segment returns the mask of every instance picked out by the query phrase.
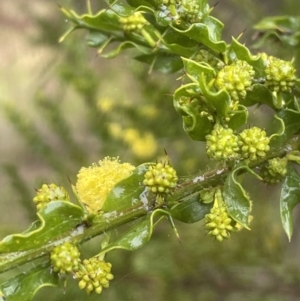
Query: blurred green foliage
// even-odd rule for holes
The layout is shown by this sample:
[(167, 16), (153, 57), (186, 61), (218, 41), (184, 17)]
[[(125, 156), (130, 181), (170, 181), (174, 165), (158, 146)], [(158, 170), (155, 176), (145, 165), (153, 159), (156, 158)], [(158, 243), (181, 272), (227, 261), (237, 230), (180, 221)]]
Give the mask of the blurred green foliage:
[[(72, 183), (76, 181), (75, 175), (80, 168), (100, 159), (107, 155), (120, 157), (122, 161), (127, 161), (136, 165), (146, 161), (153, 161), (164, 158), (164, 148), (179, 174), (207, 169), (208, 163), (204, 151), (184, 133), (181, 121), (173, 107), (171, 93), (180, 83), (175, 81), (176, 77), (170, 78), (158, 73), (148, 74), (147, 67), (128, 59), (130, 54), (109, 62), (96, 57), (96, 53), (90, 50), (83, 44), (76, 43), (76, 37), (72, 36), (62, 44), (57, 43), (59, 36), (66, 28), (63, 17), (53, 5), (46, 18), (37, 16), (31, 6), (23, 8), (35, 24), (38, 35), (32, 41), (32, 46), (41, 45), (50, 48), (53, 64), (50, 72), (45, 72), (35, 90), (29, 105), (32, 113), (27, 117), (15, 102), (1, 101), (1, 113), (14, 127), (27, 144), (26, 151), (39, 160), (45, 171), (29, 181), (8, 158), (1, 161), (2, 173), (10, 179), (14, 198), (18, 198), (22, 211), (21, 217), (33, 220), (34, 212), (32, 200), (34, 193), (33, 186), (37, 188), (43, 183), (54, 182), (69, 188), (69, 176)], [(252, 224), (252, 231), (243, 231), (221, 245), (205, 236), (204, 226), (201, 222), (192, 226), (178, 223), (178, 229), (181, 236), (181, 244), (174, 236), (167, 224), (156, 229), (154, 237), (148, 245), (133, 253), (114, 251), (107, 257), (113, 264), (114, 279), (110, 289), (104, 292), (102, 296), (88, 296), (68, 282), (66, 288), (57, 289), (47, 288), (38, 292), (34, 300), (40, 300), (51, 296), (51, 300), (97, 300), (104, 298), (111, 301), (156, 300), (236, 301), (242, 299), (246, 301), (298, 301), (300, 276), (298, 253), (300, 237), (296, 230), (293, 242), (288, 244), (280, 225), (278, 205), (272, 201), (277, 198), (268, 191), (267, 187), (248, 177), (245, 181), (248, 191), (258, 200), (254, 205), (255, 219)], [(259, 21), (258, 17), (266, 16), (266, 9), (257, 0), (247, 4), (230, 0), (227, 4), (221, 2), (215, 9), (216, 15), (226, 23), (227, 36), (232, 31), (237, 35), (244, 30), (243, 23), (248, 25)], [(275, 55), (283, 54), (288, 59), (300, 53), (293, 48), (280, 47), (280, 40), (263, 48)], [(266, 1), (275, 13), (293, 13), (297, 0), (290, 0), (285, 3)], [(92, 255), (97, 253), (97, 239), (81, 247)], [(85, 2), (78, 5), (78, 1), (66, 0), (59, 4), (84, 10)], [(245, 34), (246, 44), (253, 43), (250, 37), (260, 38), (250, 29)], [(235, 23), (228, 20), (229, 10), (237, 13)], [(253, 120), (253, 125), (268, 112), (263, 110), (257, 113), (257, 120)], [(92, 3), (96, 10), (102, 3)], [(295, 216), (295, 224), (299, 223), (299, 217)], [(1, 198), (11, 198), (2, 194)]]

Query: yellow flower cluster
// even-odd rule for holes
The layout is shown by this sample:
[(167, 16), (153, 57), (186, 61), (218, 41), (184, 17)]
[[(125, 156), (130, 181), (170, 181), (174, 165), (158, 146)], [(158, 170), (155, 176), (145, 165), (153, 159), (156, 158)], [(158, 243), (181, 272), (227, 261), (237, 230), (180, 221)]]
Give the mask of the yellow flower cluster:
[(152, 133), (148, 132), (142, 133), (136, 129), (132, 128), (123, 129), (120, 124), (114, 123), (109, 124), (109, 130), (112, 136), (122, 140), (129, 145), (133, 154), (139, 158), (144, 159), (148, 158), (153, 157), (157, 150), (157, 144), (154, 137)]
[(102, 207), (107, 196), (113, 187), (120, 181), (130, 176), (135, 167), (128, 163), (120, 163), (118, 156), (117, 158), (105, 157), (104, 159), (99, 161), (98, 163), (86, 168), (85, 167), (81, 168), (77, 176), (76, 190), (80, 199), (87, 207), (89, 211), (93, 213), (97, 213)]

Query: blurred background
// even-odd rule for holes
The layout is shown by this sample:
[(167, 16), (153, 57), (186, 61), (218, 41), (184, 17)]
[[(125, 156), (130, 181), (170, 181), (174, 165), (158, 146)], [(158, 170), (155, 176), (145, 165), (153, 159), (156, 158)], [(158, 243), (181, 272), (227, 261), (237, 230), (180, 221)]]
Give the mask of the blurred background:
[[(22, 231), (36, 218), (33, 199), (36, 190), (44, 183), (55, 183), (70, 188), (69, 179), (75, 184), (77, 171), (83, 166), (88, 166), (106, 156), (119, 156), (121, 160), (137, 165), (143, 162), (161, 160), (165, 148), (172, 163), (182, 176), (206, 170), (209, 166), (202, 143), (192, 141), (183, 131), (181, 119), (172, 106), (172, 93), (181, 84), (176, 80), (181, 74), (169, 75), (154, 73), (148, 74), (148, 67), (132, 60), (132, 53), (128, 52), (113, 60), (106, 60), (97, 56), (96, 50), (87, 47), (84, 40), (85, 32), (76, 32), (59, 45), (58, 39), (69, 26), (60, 11), (58, 4), (82, 13), (86, 11), (86, 1), (64, 0), (57, 1), (41, 0), (0, 1), (0, 162), (1, 236)], [(250, 178), (246, 178), (244, 182), (254, 202), (252, 230), (233, 234), (230, 240), (220, 243), (207, 236), (202, 222), (191, 225), (176, 223), (182, 240), (179, 244), (168, 224), (160, 224), (154, 233), (153, 238), (146, 246), (136, 252), (115, 251), (108, 255), (108, 259), (112, 264), (115, 277), (110, 288), (98, 296), (88, 296), (77, 289), (75, 282), (69, 279), (65, 294), (63, 289), (47, 288), (40, 290), (33, 300), (85, 300), (134, 301), (138, 300), (207, 301), (290, 301), (299, 300), (300, 286), (299, 250), (300, 246), (299, 214), (295, 213), (295, 234), (290, 244), (281, 227), (279, 211), (279, 186), (270, 188)], [(251, 27), (265, 16), (300, 13), (298, 0), (278, 1), (245, 1), (230, 0), (218, 2), (212, 14), (226, 24), (224, 34), (226, 42), (244, 32), (242, 39), (249, 46), (256, 42), (257, 34)], [(272, 40), (259, 49), (289, 60), (296, 54), (295, 49)], [(100, 242), (96, 239), (81, 247), (86, 257), (96, 254)], [(262, 107), (254, 112), (252, 124), (269, 114), (267, 108)], [(90, 0), (94, 11), (104, 6), (103, 1)], [(0, 280), (5, 280), (10, 274), (0, 275)]]

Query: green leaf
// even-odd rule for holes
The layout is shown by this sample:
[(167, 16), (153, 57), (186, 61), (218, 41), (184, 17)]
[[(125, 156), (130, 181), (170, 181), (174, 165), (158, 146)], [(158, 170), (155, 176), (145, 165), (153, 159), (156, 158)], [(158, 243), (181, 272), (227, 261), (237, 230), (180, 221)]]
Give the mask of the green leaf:
[(151, 163), (148, 163), (137, 166), (133, 171), (131, 175), (127, 178), (117, 183), (110, 192), (106, 198), (103, 206), (101, 210), (109, 213), (113, 214), (117, 212), (121, 212), (138, 205), (142, 205), (147, 208), (152, 206), (151, 200), (148, 195), (148, 191), (146, 187), (142, 183), (144, 179), (144, 175), (148, 168)]
[(73, 22), (76, 28), (83, 28), (107, 32), (115, 31), (119, 31), (121, 28), (119, 21), (119, 16), (114, 12), (110, 9), (104, 9), (100, 11), (95, 15), (85, 14), (78, 16), (74, 11), (65, 9), (66, 8), (61, 8), (62, 11), (66, 16), (69, 20)]
[(279, 112), (275, 117), (276, 117), (275, 121), (275, 125), (271, 126), (276, 128), (278, 128), (277, 129), (276, 133), (271, 136), (271, 141), (270, 145), (274, 148), (278, 147), (288, 140), (290, 138), (298, 131), (300, 130), (300, 112), (288, 109), (284, 109)]
[(287, 174), (283, 182), (281, 191), (280, 202), (280, 212), (282, 224), (285, 231), (288, 237), (290, 242), (293, 232), (293, 221), (292, 212), (294, 208), (300, 201), (300, 176), (294, 168), (290, 162), (288, 168)]
[(201, 91), (207, 100), (208, 104), (214, 107), (219, 116), (226, 117), (227, 114), (231, 103), (231, 100), (229, 95), (225, 90), (221, 90), (217, 92), (212, 92), (207, 85), (206, 77), (204, 73), (202, 73), (200, 79), (199, 84)]
[(153, 231), (153, 213), (146, 216), (142, 218), (136, 222), (134, 226), (133, 226), (116, 240), (103, 249), (100, 253), (105, 253), (115, 249), (122, 249), (130, 251), (136, 250), (144, 245), (149, 241)]
[(87, 41), (87, 45), (91, 47), (100, 47), (104, 44), (110, 39), (108, 34), (105, 34), (98, 31), (90, 30), (88, 34), (86, 39)]
[(184, 46), (175, 43), (171, 44), (166, 42), (164, 38), (162, 39), (163, 45), (161, 48), (163, 50), (167, 53), (175, 55), (174, 54), (185, 57), (190, 57), (195, 53), (196, 49), (196, 47), (190, 48), (183, 44)]
[(39, 265), (1, 284), (0, 285), (0, 289), (3, 293), (7, 301), (29, 301), (33, 298), (37, 291), (43, 287), (48, 286), (57, 286), (59, 282), (59, 278), (57, 273), (51, 273), (50, 265), (49, 261)]
[(200, 81), (200, 77), (202, 73), (204, 73), (206, 77), (206, 80), (209, 81), (213, 78), (215, 77), (215, 70), (208, 65), (209, 64), (202, 63), (198, 63), (190, 59), (182, 58), (183, 63), (186, 74), (195, 82), (197, 83)]
[(247, 123), (248, 115), (248, 111), (244, 106), (240, 105), (238, 106), (238, 110), (232, 111), (229, 114), (230, 118), (228, 122), (228, 125), (231, 129), (236, 130), (240, 127)]
[(179, 70), (183, 67), (182, 61), (180, 57), (176, 55), (172, 55), (165, 53), (154, 53), (156, 54), (148, 55), (141, 55), (134, 58), (137, 60), (146, 63), (150, 65), (150, 71), (155, 70), (168, 74), (169, 73), (173, 73)]
[(189, 84), (181, 87), (175, 91), (174, 96), (174, 106), (178, 113), (182, 115), (183, 123), (183, 127), (186, 133), (194, 140), (204, 141), (206, 135), (210, 133), (213, 127), (211, 120), (209, 119), (209, 115), (201, 114), (201, 112), (208, 111), (205, 100), (200, 94), (200, 90), (198, 84)]
[(260, 55), (257, 55), (253, 56), (250, 52), (248, 48), (237, 41), (236, 39), (232, 38), (232, 43), (228, 49), (229, 55), (232, 61), (238, 60), (242, 60), (245, 61), (255, 68), (261, 69), (263, 63), (260, 58)]
[(111, 5), (109, 6), (109, 10), (110, 9), (116, 13), (118, 15), (123, 17), (130, 16), (137, 10), (123, 3), (118, 2), (120, 1), (116, 1)]
[(172, 217), (185, 223), (193, 223), (197, 222), (205, 217), (206, 214), (209, 213), (213, 205), (213, 203), (206, 204), (201, 201), (200, 199), (199, 192), (190, 195), (182, 199), (180, 203), (174, 206), (170, 211)]
[(181, 29), (170, 25), (174, 30), (194, 40), (195, 41), (200, 43), (217, 52), (225, 52), (226, 48), (226, 43), (220, 39), (223, 28), (223, 24), (218, 20), (209, 16), (203, 20), (203, 23), (195, 23), (187, 29)]
[(82, 222), (84, 215), (82, 209), (78, 206), (66, 201), (53, 201), (48, 204), (38, 212), (39, 222), (34, 222), (29, 229), (22, 233), (10, 235), (4, 238), (0, 243), (0, 253), (19, 252), (34, 249), (44, 245), (45, 244), (50, 241), (58, 238), (59, 236), (64, 235)]
[(135, 48), (139, 50), (139, 51), (143, 53), (148, 54), (152, 52), (150, 48), (142, 46), (136, 43), (130, 41), (126, 41), (121, 43), (117, 46), (117, 47), (107, 52), (101, 54), (102, 57), (107, 58), (113, 58), (117, 56), (124, 50), (130, 48)]
[(273, 42), (277, 40), (281, 41), (285, 45), (294, 47), (300, 45), (300, 17), (288, 16), (277, 16), (273, 17), (269, 17), (262, 19), (259, 23), (254, 26), (255, 29), (261, 31), (265, 33), (258, 43), (254, 46), (258, 47), (264, 44), (265, 40), (269, 40)]
[(251, 106), (257, 104), (266, 104), (272, 108), (277, 110), (276, 105), (276, 100), (274, 96), (270, 90), (264, 85), (260, 84), (254, 84), (249, 92), (248, 90), (245, 99), (241, 100), (240, 103), (246, 106)]
[(134, 7), (145, 6), (152, 7), (152, 6), (151, 3), (150, 5), (151, 1), (149, 2), (145, 0), (127, 0), (127, 2), (130, 6)]
[(239, 171), (245, 169), (251, 174), (258, 178), (261, 178), (256, 174), (246, 165), (243, 163), (236, 166), (233, 171), (229, 174), (225, 182), (223, 194), (225, 203), (229, 214), (233, 219), (244, 227), (249, 229), (249, 217), (251, 209), (251, 203), (250, 198), (237, 179)]

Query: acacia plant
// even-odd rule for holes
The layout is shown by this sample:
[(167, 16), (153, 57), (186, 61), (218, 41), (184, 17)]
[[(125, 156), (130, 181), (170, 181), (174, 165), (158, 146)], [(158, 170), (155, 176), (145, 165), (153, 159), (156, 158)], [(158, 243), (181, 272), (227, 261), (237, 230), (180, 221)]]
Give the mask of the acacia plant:
[[(129, 48), (134, 48), (135, 59), (149, 65), (149, 71), (157, 70), (167, 74), (177, 72), (181, 79), (181, 85), (173, 94), (174, 107), (183, 123), (183, 129), (189, 137), (203, 145), (210, 160), (215, 163), (211, 170), (191, 176), (187, 169), (186, 175), (179, 176), (176, 171), (176, 162), (146, 162), (139, 166), (123, 163), (117, 158), (106, 157), (90, 167), (82, 167), (78, 173), (76, 183), (72, 185), (73, 195), (69, 195), (64, 187), (51, 183), (45, 183), (37, 191), (33, 201), (36, 205), (37, 219), (22, 233), (9, 235), (0, 242), (0, 271), (4, 272), (40, 258), (41, 263), (1, 284), (2, 299), (30, 301), (36, 292), (45, 285), (55, 286), (73, 276), (79, 287), (88, 293), (100, 294), (113, 279), (112, 264), (104, 260), (106, 253), (118, 249), (133, 251), (145, 245), (150, 239), (156, 225), (161, 221), (167, 219), (178, 238), (175, 220), (187, 223), (195, 223), (203, 219), (206, 233), (219, 243), (241, 230), (246, 231), (251, 228), (251, 210), (255, 203), (242, 186), (242, 175), (247, 173), (271, 186), (281, 182), (280, 211), (283, 228), (290, 241), (293, 231), (292, 212), (296, 204), (300, 202), (300, 177), (295, 166), (300, 163), (300, 121), (299, 94), (300, 84), (293, 63), (264, 53), (253, 53), (235, 37), (229, 44), (222, 40), (223, 23), (210, 15), (213, 10), (205, 0), (108, 0), (106, 8), (94, 14), (88, 4), (88, 13), (80, 16), (72, 10), (60, 8), (72, 25), (69, 31), (62, 37), (61, 42), (74, 30), (83, 29), (87, 32), (87, 45), (98, 48), (98, 54), (105, 58), (112, 58)], [(261, 128), (248, 122), (253, 112), (253, 107), (270, 107), (272, 121), (270, 129)], [(89, 259), (80, 253), (80, 245), (101, 234), (102, 240), (98, 253)], [(123, 225), (128, 225), (127, 230), (118, 232), (118, 236), (110, 234)], [(265, 29), (262, 21), (259, 29)], [(274, 19), (273, 24), (281, 20)]]

